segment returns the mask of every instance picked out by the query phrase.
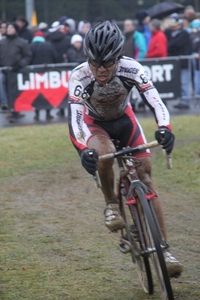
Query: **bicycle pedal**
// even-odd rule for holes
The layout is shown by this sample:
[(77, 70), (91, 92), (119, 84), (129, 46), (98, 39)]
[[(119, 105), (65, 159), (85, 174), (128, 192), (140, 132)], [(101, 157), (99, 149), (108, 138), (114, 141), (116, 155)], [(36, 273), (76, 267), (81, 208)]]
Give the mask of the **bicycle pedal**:
[(126, 238), (122, 237), (120, 239), (120, 245), (119, 243), (120, 250), (121, 252), (126, 254), (127, 253), (131, 252), (131, 245), (130, 243)]

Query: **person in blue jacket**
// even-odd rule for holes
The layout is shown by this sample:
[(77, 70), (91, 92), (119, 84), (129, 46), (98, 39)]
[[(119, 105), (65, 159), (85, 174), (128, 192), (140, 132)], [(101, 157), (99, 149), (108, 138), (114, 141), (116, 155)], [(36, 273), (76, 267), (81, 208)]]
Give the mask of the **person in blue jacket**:
[(136, 26), (136, 30), (142, 33), (145, 39), (146, 44), (147, 48), (148, 48), (152, 35), (151, 31), (148, 25), (151, 19), (151, 17), (149, 15), (148, 11), (144, 10), (140, 10), (136, 15), (136, 18), (138, 22)]

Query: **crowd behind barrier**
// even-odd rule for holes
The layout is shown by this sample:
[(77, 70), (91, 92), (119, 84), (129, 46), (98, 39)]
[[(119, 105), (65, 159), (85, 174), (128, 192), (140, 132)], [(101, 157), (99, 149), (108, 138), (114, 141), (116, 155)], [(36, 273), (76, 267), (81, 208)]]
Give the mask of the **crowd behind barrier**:
[[(78, 63), (59, 63), (61, 64), (37, 65), (32, 65), (24, 67), (21, 71), (17, 73), (12, 71), (8, 66), (7, 70), (8, 82), (8, 97), (9, 109), (16, 112), (27, 111), (56, 108), (66, 108), (67, 104), (68, 90), (68, 80), (70, 72)], [(2, 68), (4, 70), (7, 68)]]
[[(15, 21), (11, 23), (0, 21), (0, 67), (0, 93), (1, 109), (9, 112), (10, 122), (15, 121), (23, 111), (35, 111), (35, 120), (39, 120), (39, 111), (45, 108), (47, 121), (53, 118), (50, 113), (51, 109), (55, 107), (59, 109), (59, 113), (62, 117), (67, 104), (68, 88), (68, 80), (71, 70), (77, 65), (85, 61), (83, 50), (83, 41), (86, 34), (93, 24), (104, 20), (98, 19), (92, 24), (86, 20), (82, 20), (78, 23), (66, 16), (62, 16), (49, 27), (46, 23), (42, 22), (34, 28), (29, 29), (26, 17), (18, 16)], [(136, 16), (137, 24), (131, 19), (124, 20), (121, 30), (124, 36), (124, 45), (122, 55), (128, 56), (137, 60), (144, 66), (146, 74), (150, 77), (164, 102), (177, 99), (178, 103), (175, 108), (183, 109), (189, 109), (192, 99), (200, 100), (200, 21), (192, 6), (187, 6), (182, 15), (173, 14), (168, 17), (166, 26), (166, 20), (151, 19), (147, 11), (139, 11)], [(129, 96), (134, 109), (136, 103), (143, 101), (135, 88)]]
[[(19, 72), (13, 72), (10, 67), (6, 67), (0, 68), (0, 73), (4, 71), (8, 71), (8, 91), (9, 109), (17, 112), (24, 111), (32, 111), (36, 109), (66, 108), (68, 93), (68, 80), (71, 70), (79, 63), (59, 63), (57, 64), (51, 64), (29, 65), (25, 67)], [(139, 60), (144, 67), (146, 75), (151, 79), (158, 90), (163, 101), (173, 100), (181, 98), (181, 60), (188, 60), (188, 70), (191, 75), (191, 81), (186, 82), (190, 91), (190, 99), (194, 98), (192, 75), (193, 58), (190, 56), (180, 57), (172, 57), (148, 59)], [(140, 98), (140, 95), (133, 91), (131, 98), (132, 102), (136, 101), (136, 98)], [(200, 96), (197, 96), (200, 102)]]

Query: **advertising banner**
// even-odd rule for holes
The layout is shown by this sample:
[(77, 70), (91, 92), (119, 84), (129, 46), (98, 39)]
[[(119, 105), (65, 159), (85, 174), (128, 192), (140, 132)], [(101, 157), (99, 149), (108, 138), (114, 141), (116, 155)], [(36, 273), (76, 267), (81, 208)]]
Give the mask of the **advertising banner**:
[(157, 89), (160, 95), (161, 99), (165, 100), (176, 99), (180, 97), (181, 93), (181, 86), (180, 82), (181, 78), (180, 69), (180, 61), (179, 59), (175, 59), (169, 60), (171, 59), (159, 59), (155, 60), (147, 59), (149, 60), (141, 61), (141, 63), (144, 67), (146, 75), (151, 79), (154, 85)]
[(39, 109), (64, 108), (67, 106), (68, 92), (68, 84), (69, 76), (71, 71), (65, 67), (54, 67), (46, 69), (47, 68), (33, 68), (35, 69), (24, 68), (17, 74), (10, 71), (8, 74), (8, 92), (9, 104), (12, 109), (17, 112), (22, 111), (30, 111), (35, 109)]
[[(66, 108), (68, 96), (68, 82), (71, 70), (76, 66), (71, 67), (60, 63), (58, 67), (55, 65), (51, 67), (40, 67), (34, 66), (21, 69), (19, 73), (15, 73), (11, 71), (8, 71), (8, 96), (10, 108), (17, 112), (24, 111), (31, 111), (37, 109)], [(147, 75), (152, 81), (157, 89), (162, 99), (165, 100), (175, 99), (180, 97), (180, 59), (146, 59), (139, 62), (144, 66), (144, 68)]]

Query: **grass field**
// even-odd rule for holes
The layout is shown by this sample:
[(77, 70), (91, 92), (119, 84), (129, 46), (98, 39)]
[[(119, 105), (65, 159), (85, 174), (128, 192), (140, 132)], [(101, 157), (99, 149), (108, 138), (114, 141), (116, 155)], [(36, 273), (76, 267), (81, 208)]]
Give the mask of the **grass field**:
[[(146, 295), (142, 290), (129, 254), (125, 255), (120, 252), (118, 248), (119, 235), (110, 233), (105, 227), (103, 214), (104, 202), (100, 191), (96, 188), (90, 175), (86, 173), (81, 166), (79, 158), (68, 137), (68, 130), (67, 125), (62, 125), (19, 127), (0, 130), (1, 147), (0, 156), (0, 207), (1, 211), (0, 226), (0, 300), (44, 300), (133, 300), (160, 299), (159, 290), (155, 279), (155, 294), (151, 296)], [(176, 136), (176, 142), (173, 154), (173, 170), (168, 170), (165, 166), (165, 161), (161, 150), (157, 148), (152, 151), (153, 177), (162, 199), (168, 232), (168, 237), (172, 254), (178, 258), (185, 267), (181, 278), (171, 280), (176, 300), (200, 300), (200, 294), (200, 128), (200, 115), (176, 117), (172, 118), (173, 130)], [(154, 139), (155, 123), (153, 119), (140, 119), (141, 123), (149, 141)]]

